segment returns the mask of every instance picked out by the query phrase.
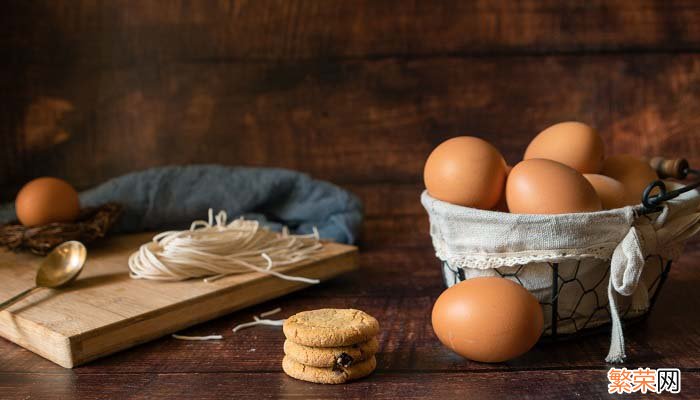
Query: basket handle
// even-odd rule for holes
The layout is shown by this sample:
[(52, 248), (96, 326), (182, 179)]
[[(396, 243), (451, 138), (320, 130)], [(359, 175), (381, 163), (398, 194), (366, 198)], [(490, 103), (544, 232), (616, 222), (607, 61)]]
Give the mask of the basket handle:
[(662, 157), (654, 157), (649, 162), (651, 166), (656, 172), (660, 179), (668, 178), (685, 179), (690, 171), (688, 160), (682, 158), (674, 159), (666, 159)]
[[(656, 212), (661, 210), (661, 204), (666, 201), (675, 198), (681, 194), (700, 187), (700, 180), (695, 181), (675, 190), (667, 190), (665, 183), (661, 180), (658, 180), (651, 183), (643, 192), (642, 201), (643, 206), (639, 213), (646, 214)], [(700, 171), (690, 168), (686, 159), (665, 159), (662, 157), (655, 157), (650, 160), (650, 164), (657, 173), (660, 179), (668, 178), (684, 179), (689, 175), (700, 176)], [(657, 193), (652, 196), (652, 192)]]

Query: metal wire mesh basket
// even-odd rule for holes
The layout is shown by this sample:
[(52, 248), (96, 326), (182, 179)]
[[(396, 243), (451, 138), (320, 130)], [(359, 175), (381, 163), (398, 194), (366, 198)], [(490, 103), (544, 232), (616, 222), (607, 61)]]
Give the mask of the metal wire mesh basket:
[[(499, 276), (514, 281), (528, 289), (538, 300), (542, 307), (545, 320), (543, 340), (571, 338), (605, 329), (612, 321), (608, 289), (611, 270), (611, 261), (591, 257), (555, 262), (533, 262), (487, 269), (454, 266), (446, 261), (442, 261), (443, 278), (447, 287), (468, 279), (484, 276)], [(668, 276), (673, 260), (657, 253), (645, 256), (643, 270), (638, 282), (647, 290), (636, 290), (633, 297), (620, 296), (616, 306), (619, 316), (627, 324), (641, 320), (651, 311)], [(642, 204), (634, 213), (640, 218), (659, 212), (665, 202), (700, 186), (700, 181), (669, 191), (662, 180), (651, 183), (644, 193)], [(671, 177), (681, 179), (691, 175), (697, 179), (698, 171), (689, 168), (684, 160), (665, 160), (655, 159), (655, 167), (661, 178)]]
[[(528, 273), (540, 275), (545, 271), (551, 278), (550, 285), (535, 290), (530, 289), (542, 306), (545, 320), (543, 339), (558, 339), (572, 338), (579, 334), (592, 333), (606, 327), (611, 320), (607, 291), (610, 269), (602, 268), (598, 260), (573, 260), (559, 263), (534, 263), (491, 269), (492, 273), (481, 273), (477, 276), (498, 276), (515, 281), (521, 285), (527, 287), (522, 277)], [(621, 317), (628, 323), (638, 321), (647, 315), (653, 306), (668, 275), (672, 262), (658, 255), (648, 256), (641, 280), (646, 287), (649, 295), (648, 308), (632, 308), (632, 302), (626, 302), (620, 311)], [(453, 268), (443, 261), (443, 276), (447, 287), (476, 276), (461, 268)]]

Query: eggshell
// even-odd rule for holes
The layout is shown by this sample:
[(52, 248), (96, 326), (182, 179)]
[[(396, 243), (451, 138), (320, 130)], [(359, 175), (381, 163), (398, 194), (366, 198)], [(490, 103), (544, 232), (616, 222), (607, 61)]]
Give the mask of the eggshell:
[(552, 160), (536, 159), (530, 159), (518, 163), (510, 173), (506, 185), (506, 199), (510, 213), (525, 214), (556, 214), (600, 211), (602, 207), (601, 201), (592, 185), (577, 171), (570, 167)]
[(604, 159), (604, 143), (599, 134), (592, 128), (584, 123), (571, 121), (559, 123), (551, 126), (539, 133), (531, 142), (525, 152), (524, 160), (540, 158), (556, 161), (569, 166), (582, 173), (599, 173), (602, 168)]
[(617, 180), (624, 186), (625, 191), (625, 195), (624, 199), (625, 205), (635, 205), (641, 203), (643, 193), (647, 186), (660, 178), (646, 160), (632, 155), (615, 155), (607, 158), (604, 163), (602, 174)]
[(18, 194), (15, 203), (16, 213), (19, 220), (24, 226), (35, 226), (58, 222), (73, 222), (78, 216), (80, 208), (78, 193), (70, 184), (60, 179), (49, 177), (43, 177), (31, 181), (22, 188)]
[(482, 209), (491, 209), (497, 204), (503, 190), (506, 176), (506, 164), (502, 156), (494, 146), (479, 138), (463, 136), (450, 139), (442, 143), (432, 151), (426, 162), (424, 170), (424, 181), (427, 189), (431, 196), (453, 204)]
[(543, 317), (542, 310), (536, 298), (521, 286), (509, 280), (498, 277), (483, 277), (463, 281), (447, 289), (439, 296), (432, 310), (432, 326), (440, 341), (446, 346), (462, 356), (472, 360), (483, 362), (501, 362), (520, 356), (532, 348), (539, 338), (543, 329)]
[[(506, 200), (505, 191), (505, 184), (501, 194), (498, 202), (495, 207), (494, 205), (493, 211), (497, 211), (507, 213), (509, 212)], [(508, 175), (512, 169), (512, 166), (508, 165), (506, 165), (506, 180)]]
[(625, 189), (621, 182), (607, 176), (596, 174), (584, 174), (584, 176), (592, 185), (601, 200), (602, 206), (605, 209), (613, 209), (623, 207), (628, 204), (625, 201)]

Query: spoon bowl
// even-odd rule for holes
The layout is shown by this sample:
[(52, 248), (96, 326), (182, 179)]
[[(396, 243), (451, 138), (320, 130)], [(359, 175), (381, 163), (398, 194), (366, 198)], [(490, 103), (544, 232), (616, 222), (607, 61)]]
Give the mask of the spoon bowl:
[(81, 272), (87, 256), (87, 252), (85, 246), (81, 243), (77, 241), (67, 241), (58, 246), (42, 260), (36, 276), (36, 286), (40, 287), (55, 288), (65, 285), (76, 279)]
[(77, 241), (69, 241), (61, 244), (49, 253), (41, 262), (35, 280), (35, 286), (27, 289), (0, 304), (0, 310), (10, 306), (39, 288), (57, 288), (68, 284), (77, 278), (84, 266), (87, 255), (87, 251), (84, 245)]

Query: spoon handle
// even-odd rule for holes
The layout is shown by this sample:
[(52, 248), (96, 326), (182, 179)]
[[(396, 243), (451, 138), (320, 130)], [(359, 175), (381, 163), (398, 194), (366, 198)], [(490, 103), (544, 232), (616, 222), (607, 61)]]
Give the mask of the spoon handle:
[(38, 289), (38, 286), (34, 286), (21, 292), (9, 299), (1, 303), (0, 304), (0, 310), (2, 310), (7, 307), (13, 304), (29, 294), (35, 290)]

